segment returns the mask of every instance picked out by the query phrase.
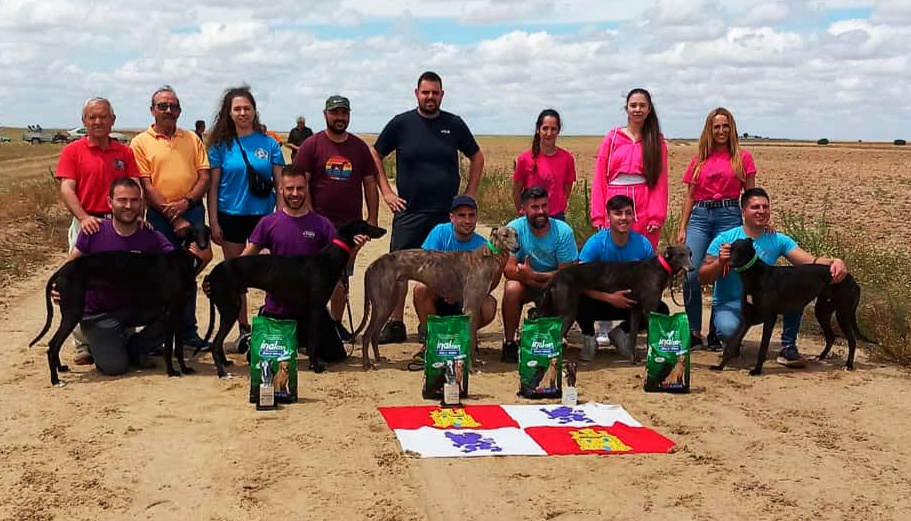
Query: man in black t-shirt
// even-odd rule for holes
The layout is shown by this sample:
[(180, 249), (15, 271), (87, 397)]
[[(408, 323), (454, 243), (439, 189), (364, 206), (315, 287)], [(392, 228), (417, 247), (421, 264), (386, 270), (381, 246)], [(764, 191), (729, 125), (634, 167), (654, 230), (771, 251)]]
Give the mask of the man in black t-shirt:
[(303, 142), (314, 134), (312, 130), (306, 126), (305, 116), (298, 116), (296, 126), (289, 132), (286, 145), (291, 149), (291, 158), (293, 160)]
[[(377, 164), (379, 187), (384, 200), (394, 214), (391, 238), (391, 251), (421, 247), (428, 234), (437, 224), (448, 222), (451, 202), (460, 189), (459, 151), (470, 159), (469, 178), (464, 193), (475, 198), (484, 165), (484, 156), (470, 130), (460, 117), (439, 109), (444, 93), (440, 76), (428, 70), (419, 77), (415, 94), (418, 104), (416, 109), (395, 116), (383, 129), (371, 151)], [(390, 320), (384, 327), (379, 338), (380, 343), (404, 342), (407, 336), (403, 321), (405, 294), (398, 302)], [(386, 178), (383, 159), (394, 151), (396, 155), (396, 193)]]

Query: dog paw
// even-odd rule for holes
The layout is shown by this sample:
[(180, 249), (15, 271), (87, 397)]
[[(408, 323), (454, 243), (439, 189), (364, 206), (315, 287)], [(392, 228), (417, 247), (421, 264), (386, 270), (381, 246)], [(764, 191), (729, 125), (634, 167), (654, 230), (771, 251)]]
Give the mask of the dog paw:
[(223, 362), (226, 367), (233, 366), (234, 364), (233, 360), (227, 359)]
[(308, 367), (315, 373), (318, 374), (325, 372), (326, 368), (326, 366), (321, 364), (313, 364)]
[(486, 363), (485, 361), (479, 358), (477, 358), (472, 360), (472, 364), (475, 366), (480, 367), (484, 366)]
[(194, 374), (196, 373), (195, 369), (194, 369), (190, 367), (184, 367), (180, 369), (183, 374)]
[(716, 371), (721, 371), (725, 368), (723, 366), (719, 365), (711, 365), (713, 366), (709, 366), (709, 370)]
[(844, 371), (854, 371), (855, 368), (853, 364), (846, 364), (843, 368)]
[(58, 369), (59, 372), (69, 372), (69, 370), (70, 370), (68, 365), (59, 365), (57, 369)]
[(752, 376), (761, 376), (762, 372), (762, 370), (760, 369), (754, 369), (756, 368), (749, 370), (749, 375)]

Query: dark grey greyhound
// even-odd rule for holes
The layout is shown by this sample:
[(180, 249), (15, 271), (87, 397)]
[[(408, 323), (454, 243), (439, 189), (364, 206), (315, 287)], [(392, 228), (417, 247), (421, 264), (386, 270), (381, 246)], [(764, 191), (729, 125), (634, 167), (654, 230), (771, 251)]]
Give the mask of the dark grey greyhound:
[[(179, 337), (186, 303), (201, 265), (201, 261), (187, 250), (191, 241), (203, 250), (209, 247), (210, 229), (203, 224), (192, 227), (182, 247), (168, 253), (138, 253), (126, 251), (112, 251), (81, 256), (69, 261), (51, 275), (46, 285), (47, 318), (44, 327), (28, 346), (33, 346), (50, 328), (53, 317), (52, 289), (56, 288), (60, 295), (61, 322), (48, 345), (47, 355), (52, 385), (61, 387), (66, 384), (59, 379), (58, 371), (65, 372), (70, 369), (61, 363), (59, 355), (63, 343), (84, 316), (86, 291), (98, 285), (127, 291), (132, 321), (138, 324), (151, 324), (159, 320), (166, 320), (166, 335), (164, 358), (168, 375), (174, 377), (195, 372), (186, 366), (183, 354), (183, 343)], [(180, 373), (174, 369), (172, 360), (175, 344)]]
[(831, 318), (833, 313), (848, 343), (849, 351), (845, 366), (846, 370), (853, 370), (857, 336), (868, 343), (876, 343), (861, 332), (857, 324), (856, 311), (859, 304), (861, 288), (849, 273), (840, 283), (833, 284), (830, 267), (826, 265), (771, 266), (763, 262), (756, 253), (752, 239), (740, 239), (731, 244), (730, 267), (741, 276), (743, 291), (741, 298), (741, 320), (737, 330), (727, 342), (720, 363), (709, 368), (720, 372), (732, 358), (738, 356), (743, 338), (752, 325), (763, 324), (763, 331), (756, 366), (748, 373), (753, 376), (760, 375), (765, 361), (774, 325), (778, 315), (801, 311), (815, 298), (815, 315), (826, 339), (826, 345), (817, 358), (822, 359), (827, 357), (836, 336), (831, 326)]
[(663, 292), (670, 284), (674, 275), (692, 269), (691, 252), (687, 245), (669, 245), (663, 254), (646, 260), (630, 262), (593, 262), (576, 264), (558, 271), (545, 286), (541, 303), (536, 313), (540, 316), (558, 316), (563, 318), (562, 334), (564, 338), (576, 319), (580, 294), (587, 289), (609, 292), (629, 290), (628, 298), (637, 303), (630, 310), (630, 358), (632, 363), (638, 363), (636, 348), (640, 322), (647, 319), (648, 315), (658, 307)]
[(380, 238), (386, 233), (385, 229), (373, 226), (362, 219), (340, 225), (332, 242), (314, 255), (302, 256), (252, 255), (226, 260), (215, 266), (204, 281), (210, 301), (210, 322), (205, 336), (206, 340), (210, 338), (214, 327), (213, 312), (217, 307), (220, 317), (219, 329), (214, 338), (212, 348), (216, 361), (219, 377), (225, 377), (224, 364), (228, 366), (223, 347), (225, 338), (237, 320), (241, 307), (241, 296), (250, 288), (258, 288), (271, 294), (276, 299), (303, 312), (301, 318), (306, 326), (308, 335), (307, 350), (310, 369), (318, 373), (326, 369), (315, 352), (322, 313), (345, 269), (355, 246), (354, 238), (358, 235), (365, 235), (373, 239)]
[(386, 254), (378, 258), (367, 268), (364, 278), (365, 301), (363, 317), (354, 334), (359, 334), (369, 319), (362, 341), (362, 365), (365, 370), (376, 367), (369, 357), (368, 345), (372, 345), (375, 359), (379, 361), (378, 337), (382, 326), (391, 315), (395, 305), (397, 293), (407, 290), (407, 281), (414, 280), (421, 282), (442, 298), (461, 302), (464, 311), (470, 318), (471, 341), (474, 359), (479, 362), (477, 333), (481, 307), (486, 296), (499, 282), (509, 253), (519, 251), (518, 234), (514, 228), (504, 226), (492, 230), (487, 244), (469, 252), (445, 252), (416, 249), (402, 250)]

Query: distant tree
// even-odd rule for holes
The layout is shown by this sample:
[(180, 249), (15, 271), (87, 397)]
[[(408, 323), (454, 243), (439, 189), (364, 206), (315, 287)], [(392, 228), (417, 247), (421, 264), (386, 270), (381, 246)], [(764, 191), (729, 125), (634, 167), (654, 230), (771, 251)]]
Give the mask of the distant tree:
[(747, 139), (751, 136), (748, 133), (744, 132), (743, 134), (743, 138), (746, 139)]

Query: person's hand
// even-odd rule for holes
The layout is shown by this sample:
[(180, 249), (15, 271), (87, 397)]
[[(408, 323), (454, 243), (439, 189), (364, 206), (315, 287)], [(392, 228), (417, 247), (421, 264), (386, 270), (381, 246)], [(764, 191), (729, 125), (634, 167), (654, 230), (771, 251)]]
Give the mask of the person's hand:
[(383, 195), (384, 200), (392, 212), (400, 212), (405, 211), (407, 205), (406, 201), (393, 192), (388, 193)]
[(623, 309), (629, 308), (637, 304), (638, 302), (627, 297), (633, 291), (630, 289), (609, 293), (607, 293), (607, 300), (613, 307)]
[(657, 224), (648, 224), (646, 227), (646, 233), (649, 234), (653, 233), (661, 229), (661, 225)]
[(730, 271), (730, 267), (731, 247), (730, 243), (723, 243), (720, 249), (718, 257), (718, 261), (722, 268), (722, 272), (721, 276), (724, 277), (728, 275)]
[(52, 284), (52, 285), (50, 294), (52, 302), (59, 305), (60, 301), (60, 294), (59, 292), (56, 288), (56, 283)]
[(162, 213), (170, 220), (182, 216), (189, 208), (189, 202), (185, 199), (181, 199), (174, 202), (164, 204), (162, 207)]
[(96, 233), (100, 228), (102, 220), (91, 215), (87, 215), (86, 217), (80, 220), (80, 228), (82, 233), (86, 235), (90, 235)]
[(677, 244), (684, 244), (686, 240), (686, 232), (685, 228), (681, 228), (678, 232), (677, 234), (676, 241)]
[(359, 234), (354, 236), (353, 241), (355, 246), (352, 252), (352, 256), (356, 255), (365, 244), (370, 241), (370, 237), (364, 234)]
[(223, 244), (223, 232), (218, 222), (216, 221), (210, 221), (210, 237), (211, 241), (217, 245), (222, 246)]
[(201, 249), (195, 241), (190, 243), (188, 250), (190, 253), (199, 259), (205, 264), (211, 261), (213, 257), (213, 253), (211, 248)]
[(530, 265), (530, 256), (526, 255), (525, 259), (521, 262), (517, 263), (517, 279), (520, 281), (528, 281), (533, 278), (534, 272)]
[(143, 218), (138, 218), (137, 221), (138, 226), (143, 229), (150, 231), (153, 231), (154, 229), (153, 225), (147, 220)]
[(839, 259), (834, 259), (830, 267), (830, 272), (832, 276), (832, 283), (835, 284), (841, 282), (845, 278), (848, 273), (847, 267), (843, 260)]
[(182, 237), (186, 235), (189, 232), (191, 225), (185, 218), (181, 217), (176, 218), (171, 220), (171, 224), (173, 228), (176, 235)]

